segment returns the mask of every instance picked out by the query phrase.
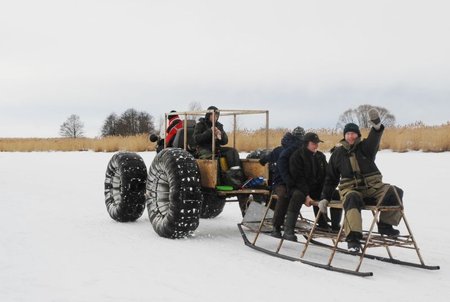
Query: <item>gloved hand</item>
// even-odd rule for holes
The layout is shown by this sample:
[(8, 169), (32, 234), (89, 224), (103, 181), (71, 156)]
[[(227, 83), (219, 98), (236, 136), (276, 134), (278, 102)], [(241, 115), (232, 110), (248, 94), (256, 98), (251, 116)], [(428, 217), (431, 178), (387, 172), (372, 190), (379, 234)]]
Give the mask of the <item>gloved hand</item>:
[(376, 130), (379, 130), (381, 126), (381, 121), (379, 113), (377, 109), (373, 108), (371, 108), (368, 112), (369, 118), (373, 126)]
[(327, 207), (329, 203), (330, 202), (326, 199), (322, 199), (321, 201), (320, 199), (318, 206), (320, 210), (323, 214), (326, 214), (327, 212)]
[(264, 158), (260, 158), (262, 159), (259, 159), (259, 163), (263, 166), (265, 166), (267, 162), (268, 161)]

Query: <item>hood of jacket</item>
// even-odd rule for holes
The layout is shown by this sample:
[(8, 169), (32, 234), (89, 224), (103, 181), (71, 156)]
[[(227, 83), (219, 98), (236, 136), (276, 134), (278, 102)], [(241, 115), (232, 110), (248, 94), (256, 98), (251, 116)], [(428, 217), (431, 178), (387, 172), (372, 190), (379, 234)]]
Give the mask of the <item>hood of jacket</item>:
[(287, 132), (283, 137), (281, 141), (281, 146), (282, 144), (283, 148), (288, 148), (294, 146), (299, 146), (302, 144), (302, 140), (297, 136), (293, 135), (291, 132)]
[(176, 119), (180, 119), (179, 116), (180, 115), (170, 115), (168, 118), (169, 122), (170, 122)]

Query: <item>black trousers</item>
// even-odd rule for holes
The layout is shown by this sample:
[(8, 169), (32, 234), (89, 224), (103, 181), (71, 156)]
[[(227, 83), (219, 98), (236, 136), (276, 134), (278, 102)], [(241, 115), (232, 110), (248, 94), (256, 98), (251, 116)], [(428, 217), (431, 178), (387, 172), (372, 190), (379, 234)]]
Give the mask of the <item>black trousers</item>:
[(220, 147), (219, 152), (220, 154), (218, 155), (226, 157), (225, 158), (229, 167), (237, 166), (241, 167), (241, 162), (239, 156), (239, 154), (236, 149), (235, 149), (231, 147)]
[[(278, 197), (272, 222), (275, 227), (279, 227), (283, 225), (285, 216), (288, 211), (296, 213), (298, 215), (302, 206), (306, 199), (306, 196), (302, 192), (298, 190), (294, 190), (292, 194), (289, 199), (286, 186), (283, 184), (281, 185), (277, 185), (274, 190)], [(342, 215), (342, 209), (331, 208), (330, 210), (332, 226), (337, 227), (339, 226)], [(325, 217), (321, 216), (318, 224), (324, 225), (327, 223)], [(339, 192), (336, 190), (333, 194), (333, 200), (339, 200)], [(319, 210), (318, 207), (312, 207), (316, 216)], [(319, 199), (319, 193), (311, 197), (314, 198)]]

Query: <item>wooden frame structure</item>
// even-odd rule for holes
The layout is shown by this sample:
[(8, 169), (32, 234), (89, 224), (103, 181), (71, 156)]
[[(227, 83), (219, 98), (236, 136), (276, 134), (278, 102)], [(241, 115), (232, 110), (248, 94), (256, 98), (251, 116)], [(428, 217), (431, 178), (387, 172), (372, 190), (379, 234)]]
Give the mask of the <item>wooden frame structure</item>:
[[(219, 111), (221, 116), (233, 116), (233, 148), (237, 147), (236, 146), (236, 117), (242, 115), (246, 115), (265, 114), (265, 127), (266, 137), (265, 144), (266, 150), (269, 146), (269, 110), (235, 110), (223, 109)], [(184, 121), (183, 125), (184, 129), (184, 150), (188, 149), (187, 148), (187, 133), (186, 129), (188, 116), (204, 116), (208, 113), (211, 113), (213, 117), (213, 127), (215, 127), (215, 115), (217, 114), (215, 110), (204, 110), (200, 111), (187, 111), (179, 112), (165, 113), (165, 120), (164, 129), (167, 129), (167, 123), (168, 117), (173, 115), (184, 116)], [(212, 133), (212, 160), (216, 159), (215, 158), (215, 151), (216, 147), (215, 144), (214, 133)], [(164, 148), (167, 147), (165, 139), (164, 141)]]
[[(196, 160), (199, 167), (202, 187), (207, 190), (215, 190), (218, 183), (217, 179), (218, 165), (217, 159), (215, 158), (216, 148), (214, 136), (214, 132), (212, 132), (212, 159), (198, 159)], [(269, 110), (240, 110), (220, 109), (218, 111), (221, 116), (229, 116), (233, 117), (233, 148), (236, 148), (236, 134), (237, 126), (236, 124), (237, 116), (265, 114), (265, 148), (268, 149), (269, 145)], [(168, 117), (173, 115), (184, 116), (183, 124), (184, 134), (184, 150), (187, 150), (187, 126), (188, 116), (204, 116), (209, 112), (213, 117), (212, 127), (215, 127), (215, 116), (218, 112), (214, 110), (203, 110), (199, 111), (188, 111), (165, 113), (165, 120), (164, 129), (167, 129), (167, 125)], [(249, 177), (255, 177), (262, 176), (267, 180), (269, 176), (269, 170), (267, 166), (262, 167), (256, 159), (241, 159), (243, 167), (244, 174)], [(242, 199), (254, 194), (267, 196), (270, 195), (270, 191), (265, 189), (239, 189), (241, 190), (223, 191), (217, 191), (218, 196), (226, 198), (235, 196), (239, 196)], [(164, 148), (167, 147), (165, 139), (164, 141)], [(229, 201), (236, 201), (234, 200), (226, 200)]]
[[(279, 243), (275, 251), (269, 250), (257, 245), (256, 244), (264, 224), (269, 223), (266, 218), (271, 203), (275, 198), (271, 196), (264, 214), (252, 242), (247, 237), (242, 227), (242, 223), (238, 225), (245, 244), (250, 247), (277, 257), (299, 262), (328, 270), (360, 276), (372, 276), (373, 272), (360, 272), (361, 266), (365, 258), (374, 259), (390, 263), (431, 270), (439, 270), (440, 266), (430, 266), (425, 264), (404, 212), (401, 200), (395, 189), (394, 190), (398, 204), (393, 206), (381, 205), (385, 195), (392, 186), (388, 184), (383, 187), (384, 192), (374, 206), (365, 206), (362, 210), (371, 211), (373, 217), (368, 230), (363, 232), (362, 249), (361, 253), (350, 253), (345, 249), (337, 246), (346, 239), (343, 232), (344, 224), (337, 233), (320, 230), (317, 226), (320, 215), (324, 215), (319, 211), (314, 221), (309, 221), (301, 217), (301, 220), (309, 226), (308, 228), (296, 229), (297, 233), (306, 238), (306, 242), (298, 242), (303, 248), (299, 253), (298, 257), (287, 256), (280, 252), (285, 239), (279, 239)], [(380, 234), (374, 231), (374, 227), (381, 213), (388, 211), (398, 211), (401, 215), (401, 220), (406, 225), (407, 234), (393, 237)], [(310, 245), (311, 244), (330, 250), (330, 254), (326, 263), (321, 263), (305, 259), (305, 255)], [(333, 266), (333, 261), (336, 253), (341, 253), (359, 257), (359, 260), (355, 269), (350, 269), (345, 267)], [(415, 251), (419, 260), (418, 263), (405, 261), (394, 258), (393, 254), (391, 250), (391, 247), (411, 249)], [(384, 247), (387, 253), (387, 257), (378, 256), (367, 253), (368, 248)], [(343, 205), (341, 201), (334, 201), (329, 204), (329, 207), (342, 209)], [(317, 239), (326, 239), (331, 240), (331, 244), (324, 243)], [(314, 202), (313, 205), (317, 206), (319, 202)]]

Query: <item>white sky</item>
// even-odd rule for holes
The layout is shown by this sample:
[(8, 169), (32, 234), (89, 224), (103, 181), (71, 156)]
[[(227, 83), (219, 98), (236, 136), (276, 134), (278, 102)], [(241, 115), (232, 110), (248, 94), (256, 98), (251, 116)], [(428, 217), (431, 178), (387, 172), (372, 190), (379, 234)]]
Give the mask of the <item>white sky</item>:
[(0, 0), (0, 137), (58, 137), (59, 127), (71, 114), (79, 114), (88, 136), (98, 136), (104, 120), (111, 112), (121, 113), (128, 108), (147, 111), (157, 119), (170, 109), (185, 110), (190, 102), (200, 102), (205, 108), (211, 104), (224, 109), (270, 109), (272, 126), (291, 128), (300, 125), (306, 128), (334, 127), (340, 114), (347, 109), (367, 103), (388, 108), (395, 116), (399, 125), (421, 120), (428, 124), (441, 124), (450, 120), (450, 1), (379, 1), (347, 0), (299, 1), (229, 0), (225, 1), (83, 0), (72, 1), (54, 0)]

